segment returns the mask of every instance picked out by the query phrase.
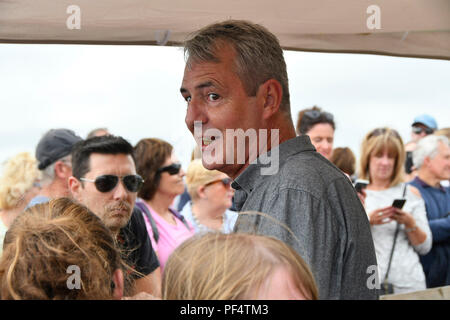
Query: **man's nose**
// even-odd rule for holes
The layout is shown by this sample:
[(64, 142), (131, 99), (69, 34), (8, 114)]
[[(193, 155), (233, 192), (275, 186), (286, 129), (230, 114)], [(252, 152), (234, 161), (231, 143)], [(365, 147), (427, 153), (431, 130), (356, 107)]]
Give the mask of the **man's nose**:
[(206, 123), (207, 119), (207, 117), (201, 105), (194, 99), (192, 99), (189, 103), (186, 114), (185, 121), (188, 128), (193, 134), (194, 130), (194, 122), (198, 121), (202, 123), (202, 124)]
[(128, 197), (128, 194), (129, 192), (124, 185), (122, 180), (120, 180), (117, 185), (113, 192), (114, 192), (113, 196), (115, 197), (113, 198), (118, 200), (120, 199), (122, 200)]

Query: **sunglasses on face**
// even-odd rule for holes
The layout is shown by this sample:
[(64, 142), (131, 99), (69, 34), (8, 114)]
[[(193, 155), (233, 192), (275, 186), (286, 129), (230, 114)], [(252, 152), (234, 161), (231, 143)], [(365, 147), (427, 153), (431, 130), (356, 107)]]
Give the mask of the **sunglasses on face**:
[(229, 187), (231, 185), (232, 179), (230, 178), (222, 178), (224, 179), (220, 179), (212, 181), (206, 184), (205, 183), (205, 187), (212, 184), (219, 182), (221, 182), (222, 183), (224, 187)]
[(173, 164), (163, 167), (157, 170), (157, 173), (167, 172), (171, 175), (175, 175), (179, 173), (181, 169), (181, 164), (179, 163), (173, 163)]
[(117, 185), (120, 179), (123, 183), (126, 189), (130, 192), (138, 192), (142, 186), (144, 182), (141, 176), (137, 175), (128, 175), (121, 177), (114, 175), (103, 175), (99, 176), (94, 180), (84, 178), (80, 178), (80, 181), (93, 182), (95, 185), (98, 191), (104, 193), (112, 191)]
[(433, 129), (429, 128), (416, 127), (412, 127), (412, 131), (416, 134), (422, 134), (420, 133), (424, 132), (428, 135), (433, 133), (434, 132)]
[(309, 110), (305, 112), (304, 115), (313, 120), (317, 119), (323, 115), (324, 116), (326, 120), (333, 121), (334, 118), (332, 114), (328, 112), (322, 112), (318, 110)]

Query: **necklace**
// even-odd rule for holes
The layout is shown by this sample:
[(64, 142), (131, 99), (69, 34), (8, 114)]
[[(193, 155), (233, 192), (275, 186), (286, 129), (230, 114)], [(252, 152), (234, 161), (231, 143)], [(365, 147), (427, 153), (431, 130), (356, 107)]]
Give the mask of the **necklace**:
[[(194, 222), (196, 223), (199, 228), (200, 229), (206, 231), (213, 230), (213, 229), (201, 223), (198, 219), (196, 215), (192, 209), (192, 205), (191, 207), (192, 217)], [(222, 219), (221, 228), (218, 230), (223, 233), (224, 233), (224, 215), (222, 215)]]

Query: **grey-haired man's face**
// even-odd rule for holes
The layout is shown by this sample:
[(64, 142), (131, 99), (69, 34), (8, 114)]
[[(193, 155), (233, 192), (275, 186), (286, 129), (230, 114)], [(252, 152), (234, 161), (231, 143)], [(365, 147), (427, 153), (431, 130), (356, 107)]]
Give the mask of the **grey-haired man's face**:
[[(202, 128), (197, 142), (202, 149), (204, 166), (208, 169), (215, 169), (223, 172), (232, 177), (245, 165), (237, 161), (236, 149), (232, 150), (227, 142), (227, 129), (241, 129), (245, 131), (251, 128), (257, 130), (262, 127), (261, 113), (259, 109), (260, 101), (255, 97), (248, 96), (240, 79), (234, 71), (235, 67), (235, 54), (232, 48), (225, 46), (218, 55), (220, 63), (208, 62), (193, 63), (186, 66), (180, 92), (188, 103), (185, 121), (190, 131), (194, 134), (195, 122), (200, 123)], [(210, 154), (213, 159), (205, 159), (205, 154)], [(248, 158), (248, 148), (245, 152), (245, 157)], [(223, 150), (222, 154), (213, 150)], [(227, 161), (230, 157), (235, 161)]]

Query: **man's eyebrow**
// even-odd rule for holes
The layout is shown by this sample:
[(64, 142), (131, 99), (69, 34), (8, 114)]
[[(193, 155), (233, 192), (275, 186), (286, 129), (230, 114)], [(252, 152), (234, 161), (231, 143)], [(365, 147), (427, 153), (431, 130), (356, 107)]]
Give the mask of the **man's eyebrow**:
[[(207, 81), (203, 83), (201, 83), (194, 88), (197, 90), (205, 88), (214, 86), (213, 82), (211, 81)], [(189, 92), (186, 88), (182, 87), (180, 89), (180, 93), (183, 94), (183, 93), (187, 93)]]

